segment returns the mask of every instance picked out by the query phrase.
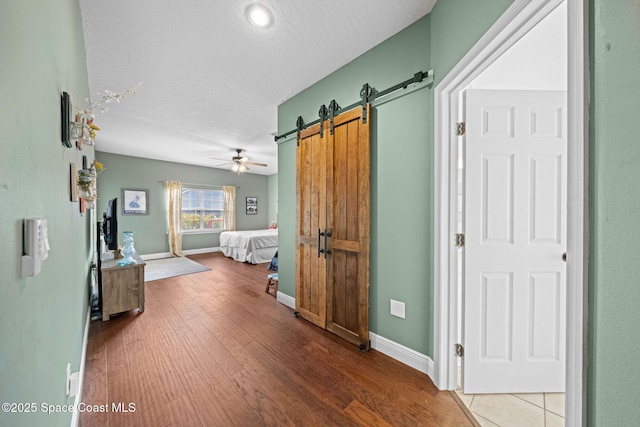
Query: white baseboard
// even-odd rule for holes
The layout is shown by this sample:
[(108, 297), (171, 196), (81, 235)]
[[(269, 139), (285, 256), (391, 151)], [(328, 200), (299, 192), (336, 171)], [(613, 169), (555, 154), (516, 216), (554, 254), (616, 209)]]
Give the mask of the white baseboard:
[(142, 259), (146, 261), (156, 259), (168, 258), (172, 255), (168, 252), (165, 253), (160, 253), (150, 254), (140, 255)]
[(278, 290), (277, 297), (277, 301), (290, 308), (295, 309), (295, 298), (292, 297), (279, 291)]
[(381, 352), (415, 369), (428, 375), (433, 381), (434, 369), (434, 363), (431, 358), (423, 354), (376, 334), (370, 332), (371, 348)]
[(206, 248), (187, 250), (183, 250), (184, 255), (193, 255), (206, 253), (219, 252), (221, 251), (220, 247), (208, 247), (210, 248)]
[[(216, 252), (220, 252), (220, 247), (211, 247), (205, 248), (186, 250), (182, 250), (184, 255), (194, 255), (199, 254)], [(164, 253), (159, 253), (140, 255), (142, 259), (146, 261), (156, 259), (168, 258), (172, 256), (170, 252), (166, 252)]]
[[(434, 362), (430, 357), (374, 333), (370, 332), (369, 335), (372, 348), (419, 371), (424, 373), (430, 377), (433, 382), (434, 376)], [(277, 301), (295, 310), (295, 298), (278, 291), (277, 296)]]
[(79, 416), (80, 414), (78, 410), (79, 405), (82, 401), (82, 393), (84, 380), (86, 361), (86, 355), (88, 343), (88, 337), (90, 324), (91, 314), (91, 308), (89, 305), (86, 318), (84, 334), (83, 338), (81, 358), (80, 363), (79, 374), (78, 391), (75, 397), (74, 405), (74, 409), (72, 415), (71, 423), (71, 427), (77, 427), (79, 423)]

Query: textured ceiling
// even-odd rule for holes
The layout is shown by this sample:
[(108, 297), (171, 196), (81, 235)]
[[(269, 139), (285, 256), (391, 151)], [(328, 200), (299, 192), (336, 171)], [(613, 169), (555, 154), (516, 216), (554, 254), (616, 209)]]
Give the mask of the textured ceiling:
[(261, 30), (251, 27), (244, 16), (244, 9), (253, 1), (233, 0), (80, 0), (91, 96), (95, 99), (105, 90), (123, 92), (143, 82), (136, 93), (115, 104), (109, 104), (109, 111), (103, 114), (96, 112), (96, 122), (102, 129), (96, 138), (96, 149), (100, 151), (212, 167), (224, 163), (210, 158), (232, 158), (236, 148), (243, 148), (252, 162), (267, 163), (268, 167), (252, 166), (249, 172), (267, 175), (277, 173), (277, 150), (274, 138), (277, 128), (277, 106), (430, 12), (436, 0), (326, 0), (319, 2), (292, 0), (263, 0), (273, 10), (274, 22), (270, 28)]

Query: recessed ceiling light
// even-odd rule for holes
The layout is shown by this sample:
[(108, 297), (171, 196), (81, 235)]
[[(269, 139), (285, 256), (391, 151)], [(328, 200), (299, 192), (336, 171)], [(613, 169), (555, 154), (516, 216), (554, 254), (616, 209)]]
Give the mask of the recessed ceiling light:
[(273, 20), (273, 16), (269, 8), (262, 4), (258, 3), (254, 3), (247, 7), (245, 13), (248, 20), (252, 25), (258, 28), (268, 28), (272, 24)]

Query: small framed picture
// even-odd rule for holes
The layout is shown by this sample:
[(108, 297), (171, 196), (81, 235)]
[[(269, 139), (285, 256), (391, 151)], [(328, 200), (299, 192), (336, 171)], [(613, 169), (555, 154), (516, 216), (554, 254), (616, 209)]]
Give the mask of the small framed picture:
[(246, 197), (246, 214), (249, 215), (257, 215), (257, 197)]
[(122, 215), (149, 215), (148, 204), (148, 190), (144, 189), (126, 189), (122, 188)]

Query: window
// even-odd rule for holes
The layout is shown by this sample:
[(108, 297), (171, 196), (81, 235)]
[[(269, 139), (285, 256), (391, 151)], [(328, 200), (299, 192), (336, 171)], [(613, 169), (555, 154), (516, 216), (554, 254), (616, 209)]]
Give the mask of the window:
[(219, 190), (192, 188), (183, 187), (182, 192), (182, 203), (181, 230), (184, 232), (197, 232), (222, 231), (223, 226), (224, 200), (223, 190)]

